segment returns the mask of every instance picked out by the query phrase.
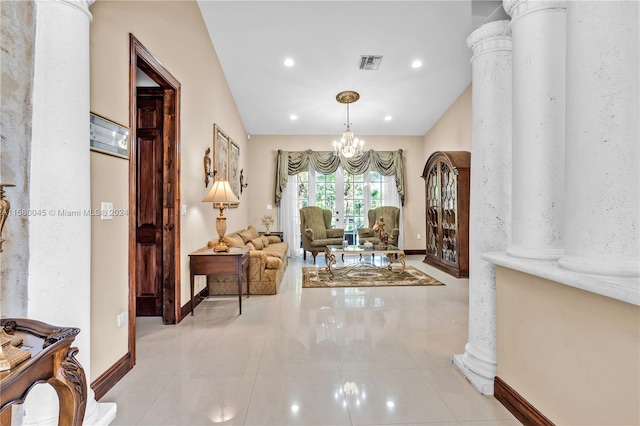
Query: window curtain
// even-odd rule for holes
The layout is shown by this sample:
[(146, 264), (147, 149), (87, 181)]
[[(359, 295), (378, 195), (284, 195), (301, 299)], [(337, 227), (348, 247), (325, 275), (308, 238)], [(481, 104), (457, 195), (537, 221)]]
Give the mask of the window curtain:
[(362, 155), (348, 159), (340, 156), (335, 151), (285, 151), (279, 150), (277, 160), (275, 194), (275, 204), (279, 206), (290, 175), (295, 175), (308, 169), (309, 163), (316, 170), (324, 174), (329, 174), (335, 172), (340, 164), (348, 172), (354, 174), (362, 174), (368, 169), (376, 171), (385, 176), (393, 176), (395, 180), (395, 186), (402, 206), (404, 203), (405, 196), (404, 175), (404, 167), (402, 155), (403, 150), (393, 151), (365, 151)]
[(383, 183), (383, 205), (388, 206), (392, 206), (400, 208), (400, 223), (399, 228), (398, 247), (403, 247), (403, 224), (404, 222), (402, 217), (403, 213), (402, 201), (398, 192), (394, 190), (395, 188), (395, 181), (392, 176), (385, 176)]
[[(288, 243), (289, 247), (287, 257), (298, 257), (300, 253), (301, 240), (300, 229), (300, 219), (298, 205), (298, 182), (297, 175), (288, 176), (288, 184), (282, 193), (281, 204), (278, 210), (278, 223), (284, 235), (284, 240)], [(295, 212), (292, 219), (291, 212)]]

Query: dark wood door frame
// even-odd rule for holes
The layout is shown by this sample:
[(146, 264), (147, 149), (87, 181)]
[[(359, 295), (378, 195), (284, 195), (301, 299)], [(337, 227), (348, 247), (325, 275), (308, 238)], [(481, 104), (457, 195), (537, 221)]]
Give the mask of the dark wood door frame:
[(137, 291), (136, 272), (137, 178), (137, 102), (136, 71), (139, 67), (163, 89), (163, 120), (165, 127), (163, 134), (163, 201), (163, 269), (162, 273), (163, 299), (163, 320), (165, 324), (175, 324), (181, 320), (180, 277), (180, 169), (179, 131), (180, 127), (180, 84), (153, 56), (134, 36), (130, 33), (130, 64), (129, 73), (130, 91), (129, 110), (130, 114), (129, 203), (129, 239), (128, 250), (129, 300), (128, 353), (90, 384), (98, 400), (134, 367), (136, 359), (136, 295)]
[(129, 188), (129, 332), (128, 338), (132, 367), (135, 362), (136, 276), (136, 210), (137, 188), (136, 121), (137, 102), (136, 97), (136, 71), (139, 67), (164, 90), (164, 131), (163, 135), (164, 157), (163, 171), (164, 175), (163, 196), (163, 269), (162, 273), (163, 287), (163, 323), (168, 324), (179, 323), (181, 306), (180, 291), (180, 153), (179, 147), (180, 137), (180, 103), (181, 85), (141, 43), (134, 35), (130, 33), (130, 67), (129, 71), (130, 87), (130, 134)]

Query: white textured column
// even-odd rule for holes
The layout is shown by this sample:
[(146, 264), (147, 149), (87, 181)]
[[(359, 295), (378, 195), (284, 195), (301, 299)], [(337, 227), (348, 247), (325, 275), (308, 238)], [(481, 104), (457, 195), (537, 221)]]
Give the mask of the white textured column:
[(565, 81), (565, 58), (566, 10), (564, 1), (518, 0), (505, 0), (503, 4), (505, 11), (512, 17), (511, 28), (513, 44), (513, 187), (511, 241), (506, 254), (518, 257), (543, 260), (558, 259), (563, 253), (562, 229), (564, 197)]
[[(90, 216), (62, 216), (57, 211), (64, 210), (82, 211), (90, 208), (89, 109), (89, 33), (91, 18), (88, 8), (92, 0), (42, 0), (36, 2), (36, 31), (33, 94), (33, 113), (30, 179), (30, 208), (42, 213), (29, 219), (29, 284), (28, 317), (55, 325), (78, 327), (82, 330), (73, 343), (79, 348), (78, 359), (85, 371), (88, 382), (90, 377), (91, 259), (91, 237)], [(24, 408), (24, 424), (57, 424), (58, 398), (49, 385), (39, 385), (28, 395)], [(115, 416), (115, 404), (97, 404), (87, 382), (88, 398), (84, 424), (108, 424)]]
[(639, 128), (639, 17), (637, 1), (579, 1), (567, 3), (567, 66), (566, 207), (565, 254), (560, 260), (561, 267), (583, 273), (616, 277), (629, 278), (638, 286), (640, 233), (639, 218), (640, 167), (639, 154), (640, 137)]
[(481, 259), (479, 254), (489, 251), (504, 251), (509, 240), (510, 226), (511, 178), (511, 106), (512, 98), (511, 39), (508, 21), (496, 21), (481, 26), (469, 36), (467, 43), (473, 51), (472, 64), (472, 131), (469, 245), (470, 258), (469, 275), (469, 340), (465, 348), (465, 353), (453, 357), (454, 364), (482, 394), (493, 394), (493, 385), (496, 372), (496, 325), (495, 266)]

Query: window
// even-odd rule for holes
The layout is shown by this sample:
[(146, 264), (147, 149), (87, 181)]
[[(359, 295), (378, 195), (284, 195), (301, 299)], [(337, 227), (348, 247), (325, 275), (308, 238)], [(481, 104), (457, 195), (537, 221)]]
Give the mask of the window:
[(364, 200), (365, 174), (355, 175), (348, 172), (344, 172), (344, 202), (343, 211), (344, 225), (345, 233), (353, 234), (358, 232), (356, 230), (365, 226), (365, 217), (366, 213), (364, 209), (365, 202)]
[[(357, 230), (368, 226), (368, 210), (382, 206), (394, 206), (401, 208), (402, 198), (397, 189), (397, 183), (402, 187), (404, 180), (402, 176), (385, 176), (369, 170), (360, 175), (355, 175), (343, 170), (341, 166), (333, 173), (325, 175), (314, 170), (312, 164), (319, 160), (324, 165), (326, 160), (334, 161), (334, 153), (306, 151), (310, 154), (308, 159), (300, 152), (289, 152), (289, 171), (294, 164), (296, 174), (287, 176), (287, 171), (278, 169), (277, 181), (287, 179), (290, 184), (276, 187), (276, 199), (281, 201), (278, 215), (280, 227), (290, 237), (286, 237), (291, 248), (296, 252), (300, 242), (300, 232), (299, 209), (308, 206), (316, 206), (331, 211), (332, 227), (345, 229), (345, 237), (351, 245), (357, 243)], [(395, 152), (378, 152), (372, 151), (371, 156), (367, 161), (366, 167), (373, 167), (377, 164), (386, 169), (395, 168), (402, 159), (402, 150)], [(278, 162), (282, 161), (283, 152), (278, 152)], [(402, 220), (400, 226), (400, 245), (402, 242)], [(301, 163), (291, 162), (296, 157)], [(349, 161), (350, 166), (356, 166)]]
[[(394, 177), (381, 175), (380, 173), (367, 171), (363, 174), (355, 175), (345, 171), (340, 166), (335, 173), (327, 175), (314, 171), (310, 166), (311, 171), (298, 174), (298, 209), (308, 205), (313, 205), (332, 211), (332, 226), (345, 229), (345, 237), (351, 245), (357, 243), (357, 229), (369, 226), (367, 214), (370, 209), (385, 205), (397, 205), (391, 201), (388, 192), (395, 191), (395, 183), (391, 187), (388, 182), (394, 182)], [(309, 181), (309, 176), (315, 176), (313, 180)]]
[(298, 194), (297, 192), (298, 199), (298, 210), (303, 207), (309, 206), (309, 172), (302, 172), (297, 175)]
[(336, 197), (336, 172), (328, 175), (324, 175), (318, 172), (315, 172), (315, 205), (324, 209), (335, 211)]
[(371, 172), (369, 177), (370, 197), (370, 203), (369, 201), (370, 208), (376, 208), (384, 205), (385, 187), (385, 176), (384, 176), (377, 172)]

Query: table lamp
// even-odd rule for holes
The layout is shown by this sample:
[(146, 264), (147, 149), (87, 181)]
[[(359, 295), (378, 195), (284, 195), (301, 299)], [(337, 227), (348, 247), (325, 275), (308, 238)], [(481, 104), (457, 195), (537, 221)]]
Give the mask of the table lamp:
[(235, 195), (228, 181), (217, 179), (219, 180), (214, 180), (212, 188), (202, 201), (203, 202), (213, 202), (213, 208), (219, 208), (220, 212), (219, 216), (216, 219), (216, 227), (219, 237), (218, 244), (212, 249), (216, 252), (224, 252), (229, 251), (229, 249), (224, 242), (224, 236), (227, 227), (226, 218), (223, 214), (223, 211), (226, 205), (230, 203), (239, 203), (238, 199)]

